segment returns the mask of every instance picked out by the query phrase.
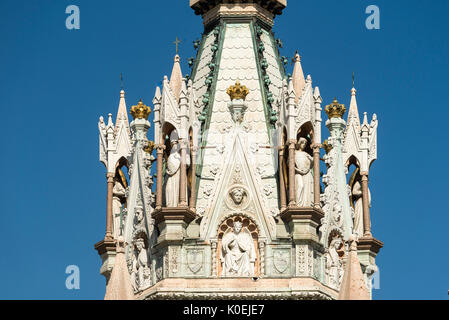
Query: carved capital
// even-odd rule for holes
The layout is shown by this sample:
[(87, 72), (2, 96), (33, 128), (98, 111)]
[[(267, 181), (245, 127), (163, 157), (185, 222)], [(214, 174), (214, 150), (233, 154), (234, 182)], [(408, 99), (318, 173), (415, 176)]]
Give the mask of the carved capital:
[(362, 180), (368, 180), (369, 173), (366, 171), (361, 171), (360, 173)]
[(288, 142), (288, 148), (291, 149), (295, 149), (295, 148), (297, 141), (294, 139), (289, 139)]
[(322, 147), (321, 143), (314, 143), (313, 145), (312, 143), (312, 149), (315, 151), (313, 152), (317, 151), (319, 152)]
[(108, 183), (112, 183), (114, 179), (115, 174), (111, 172), (108, 172), (106, 175), (107, 181)]
[(157, 153), (163, 153), (166, 148), (167, 147), (163, 144), (159, 144), (154, 147), (157, 149)]

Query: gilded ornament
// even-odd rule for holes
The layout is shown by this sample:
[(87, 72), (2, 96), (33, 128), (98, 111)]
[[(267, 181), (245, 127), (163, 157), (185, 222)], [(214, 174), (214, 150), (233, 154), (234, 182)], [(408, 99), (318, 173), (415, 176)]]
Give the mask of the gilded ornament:
[(336, 98), (334, 98), (334, 100), (331, 104), (326, 106), (325, 108), (325, 112), (327, 113), (329, 119), (332, 118), (342, 118), (344, 114), (346, 111), (345, 105), (343, 104), (339, 104)]
[(130, 112), (134, 119), (148, 119), (149, 116), (151, 112), (151, 108), (150, 107), (143, 104), (142, 100), (140, 100), (138, 104), (139, 105), (132, 106), (132, 107)]
[(237, 80), (235, 85), (228, 88), (227, 93), (230, 96), (231, 100), (245, 100), (246, 97), (249, 93), (249, 89), (245, 86), (241, 86), (239, 81)]
[(330, 154), (329, 153), (332, 149), (333, 148), (328, 142), (328, 140), (325, 140), (322, 145), (325, 150), (326, 154)]
[(155, 146), (153, 141), (149, 140), (151, 141), (148, 141), (147, 145), (143, 148), (144, 151), (150, 154), (153, 152)]

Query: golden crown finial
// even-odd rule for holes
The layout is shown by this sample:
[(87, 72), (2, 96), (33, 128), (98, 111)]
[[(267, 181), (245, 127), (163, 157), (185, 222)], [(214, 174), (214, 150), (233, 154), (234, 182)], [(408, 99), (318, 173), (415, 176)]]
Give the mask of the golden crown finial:
[(149, 116), (151, 112), (151, 108), (150, 107), (143, 104), (142, 100), (140, 100), (138, 104), (139, 105), (132, 106), (132, 107), (130, 112), (134, 119), (148, 119)]
[(241, 86), (239, 81), (237, 80), (235, 84), (235, 85), (229, 87), (227, 91), (227, 94), (230, 96), (231, 100), (238, 100), (240, 99), (245, 100), (246, 97), (249, 93), (249, 89), (245, 86)]
[(344, 114), (346, 111), (345, 105), (343, 104), (339, 104), (336, 98), (334, 98), (334, 100), (331, 104), (326, 106), (325, 108), (325, 112), (327, 113), (329, 119), (332, 118), (342, 118)]

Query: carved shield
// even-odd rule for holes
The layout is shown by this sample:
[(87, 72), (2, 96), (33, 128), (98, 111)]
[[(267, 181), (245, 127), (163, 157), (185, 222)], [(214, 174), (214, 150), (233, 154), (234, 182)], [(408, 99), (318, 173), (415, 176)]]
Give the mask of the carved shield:
[(187, 263), (188, 267), (192, 273), (196, 274), (197, 273), (201, 270), (203, 264), (204, 258), (204, 254), (203, 250), (188, 250), (187, 253)]
[(286, 251), (285, 251), (278, 250), (274, 251), (274, 266), (277, 271), (282, 274), (283, 273), (288, 269), (289, 263), (289, 253)]

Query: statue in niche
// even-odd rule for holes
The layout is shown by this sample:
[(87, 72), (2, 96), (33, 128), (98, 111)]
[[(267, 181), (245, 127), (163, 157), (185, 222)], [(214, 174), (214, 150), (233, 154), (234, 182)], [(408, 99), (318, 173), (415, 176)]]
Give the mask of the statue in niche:
[(114, 220), (113, 226), (114, 228), (114, 235), (117, 237), (120, 233), (120, 216), (122, 209), (122, 201), (123, 203), (125, 198), (126, 192), (125, 187), (123, 186), (121, 182), (118, 178), (114, 178), (113, 196), (112, 203), (112, 208)]
[(151, 284), (150, 274), (150, 269), (148, 263), (148, 256), (146, 248), (144, 238), (138, 238), (135, 242), (136, 251), (137, 255), (136, 259), (133, 262), (132, 271), (132, 275), (134, 274), (134, 282), (137, 283), (137, 287), (141, 290), (148, 288)]
[(242, 223), (238, 221), (234, 223), (233, 231), (226, 234), (222, 239), (221, 258), (223, 268), (222, 275), (226, 277), (239, 276), (253, 276), (255, 271), (256, 252), (253, 240), (250, 234), (246, 232), (242, 232)]
[[(180, 171), (181, 161), (180, 150), (180, 146), (177, 140), (171, 140), (171, 149), (170, 154), (167, 160), (166, 167), (165, 197), (165, 203), (167, 207), (177, 207), (179, 203)], [(190, 157), (186, 155), (186, 167), (190, 167)], [(186, 187), (187, 190), (187, 184)]]
[(333, 239), (330, 243), (328, 251), (326, 255), (326, 271), (328, 278), (329, 284), (331, 287), (338, 288), (341, 283), (344, 271), (343, 268), (343, 264), (341, 258), (344, 254), (344, 244), (340, 237)]
[[(354, 202), (354, 210), (353, 223), (354, 221), (353, 229), (353, 233), (358, 235), (356, 236), (360, 237), (363, 236), (364, 232), (363, 211), (363, 204), (362, 189), (360, 181), (356, 181), (353, 186), (352, 191), (352, 195)], [(371, 196), (369, 191), (368, 189), (369, 205), (370, 207), (371, 205)]]
[(296, 202), (299, 207), (311, 207), (313, 202), (313, 177), (311, 169), (313, 168), (313, 159), (305, 150), (307, 143), (307, 139), (301, 137), (298, 141), (298, 149), (295, 153), (295, 174), (296, 196)]

